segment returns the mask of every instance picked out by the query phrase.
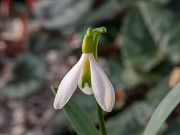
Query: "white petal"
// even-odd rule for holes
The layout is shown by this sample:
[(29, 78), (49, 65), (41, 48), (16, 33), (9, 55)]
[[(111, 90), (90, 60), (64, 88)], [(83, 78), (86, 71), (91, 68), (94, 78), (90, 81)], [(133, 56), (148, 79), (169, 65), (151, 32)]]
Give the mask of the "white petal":
[[(81, 85), (82, 85), (82, 74), (81, 72), (80, 78), (78, 83), (79, 89), (80, 87), (81, 91), (88, 95), (94, 94), (93, 93), (93, 91), (91, 87), (89, 87), (87, 83), (85, 85), (83, 89)], [(84, 54), (84, 59), (89, 59), (89, 54)]]
[(79, 80), (81, 69), (82, 64), (84, 57), (84, 55), (82, 55), (80, 59), (76, 65), (68, 72), (61, 82), (58, 88), (58, 89), (54, 102), (54, 108), (57, 109), (61, 109), (68, 101), (74, 92), (77, 87), (77, 85)]
[(103, 70), (99, 66), (94, 58), (93, 54), (92, 56), (91, 54), (90, 58), (91, 74), (91, 78), (92, 88), (96, 99), (99, 104), (104, 111), (110, 112), (112, 109), (114, 105), (115, 100), (115, 96), (114, 89), (111, 83), (105, 74)]

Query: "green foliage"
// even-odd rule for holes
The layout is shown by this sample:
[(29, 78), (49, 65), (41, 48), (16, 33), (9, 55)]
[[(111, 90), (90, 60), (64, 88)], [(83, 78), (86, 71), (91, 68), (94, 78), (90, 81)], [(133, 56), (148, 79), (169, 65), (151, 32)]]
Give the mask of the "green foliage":
[(41, 57), (47, 54), (49, 50), (54, 50), (58, 51), (59, 55), (62, 57), (66, 55), (69, 51), (70, 47), (68, 47), (68, 45), (67, 41), (66, 41), (59, 36), (61, 35), (57, 32), (41, 31), (37, 32), (36, 32), (30, 35), (29, 43), (28, 48), (29, 51), (34, 54), (39, 56), (40, 57)]
[[(179, 38), (178, 40), (177, 35), (180, 31), (179, 27), (177, 26), (180, 24), (175, 22), (180, 20), (173, 15), (172, 12), (165, 10), (155, 5), (147, 3), (140, 3), (139, 6), (138, 6), (143, 18), (145, 23), (148, 27), (154, 41), (157, 45), (159, 45), (161, 52), (167, 54), (170, 58), (176, 65), (180, 60), (180, 56), (176, 53), (180, 51), (179, 42)], [(172, 53), (167, 53), (170, 51)]]
[(8, 97), (15, 98), (23, 98), (28, 96), (39, 90), (40, 90), (41, 87), (44, 79), (45, 69), (45, 65), (43, 61), (39, 58), (33, 55), (29, 54), (23, 54), (25, 55), (20, 55), (17, 59), (16, 63), (13, 69), (13, 76), (14, 76), (4, 87), (0, 88), (1, 93), (6, 96)]
[[(99, 134), (96, 128), (93, 123), (88, 116), (74, 101), (70, 99), (67, 104), (63, 107), (63, 109), (69, 120), (76, 131), (78, 135), (99, 135)], [(56, 94), (57, 88), (53, 87), (52, 87), (51, 88), (54, 94), (55, 92)]]
[(105, 3), (94, 10), (92, 10), (89, 14), (87, 18), (86, 16), (86, 21), (85, 21), (87, 24), (96, 23), (100, 22), (107, 19), (110, 19), (116, 16), (118, 12), (122, 11), (127, 5), (127, 4), (117, 2), (119, 1), (114, 0), (112, 1), (106, 1)]
[(169, 93), (162, 101), (158, 106), (156, 110), (154, 112), (148, 124), (146, 129), (145, 130), (144, 135), (155, 135), (158, 131), (159, 129), (166, 119), (174, 109), (180, 102), (180, 82), (176, 87), (172, 89)]
[[(90, 10), (92, 6), (93, 1), (91, 0), (83, 1), (85, 0), (77, 0), (76, 2), (72, 0), (63, 0), (59, 1), (55, 0), (55, 1), (46, 2), (42, 1), (37, 2), (37, 3), (34, 8), (34, 13), (36, 17), (40, 16), (39, 20), (36, 21), (39, 22), (40, 22), (41, 26), (44, 28), (52, 30), (59, 30), (64, 34), (71, 34), (75, 31), (75, 27), (82, 26), (84, 21), (82, 21), (86, 16)], [(44, 18), (42, 22), (40, 18)]]
[(76, 103), (71, 100), (70, 100), (67, 105), (66, 104), (64, 108), (63, 108), (69, 120), (73, 126), (76, 131), (78, 135), (99, 135), (99, 134), (96, 128), (92, 122), (89, 118), (87, 114), (83, 111), (80, 108)]
[(154, 86), (147, 95), (147, 100), (151, 103), (155, 105), (155, 106), (159, 104), (162, 100), (168, 93), (170, 88), (169, 87), (168, 85), (169, 77), (167, 77), (164, 79), (159, 83), (158, 84), (155, 88)]
[(143, 133), (144, 128), (143, 128), (153, 110), (153, 107), (149, 104), (143, 101), (141, 102), (139, 102), (135, 103), (127, 108), (122, 112), (108, 120), (106, 124), (107, 130), (109, 135), (128, 135), (139, 135)]
[[(158, 29), (153, 29), (154, 23), (154, 19), (152, 24), (152, 22), (148, 22), (148, 27), (145, 23), (145, 22), (150, 20), (152, 21), (152, 19), (147, 20), (145, 17), (144, 19), (141, 13), (144, 13), (144, 11), (142, 12), (137, 8), (135, 8), (127, 17), (123, 26), (123, 34), (121, 38), (121, 43), (123, 51), (123, 57), (125, 61), (127, 64), (145, 72), (147, 72), (149, 71), (162, 61), (163, 57), (163, 53), (159, 46), (160, 46), (159, 43), (154, 42), (155, 37), (156, 38), (154, 33), (151, 36), (151, 30), (152, 32), (156, 32), (153, 30), (157, 30), (157, 32), (159, 32)], [(146, 7), (144, 9), (148, 10)], [(133, 26), (132, 24), (133, 21)]]
[[(147, 72), (151, 70), (155, 67), (160, 63), (161, 63), (165, 56), (166, 55), (171, 59), (173, 63), (177, 64), (180, 60), (180, 56), (178, 54), (180, 51), (179, 44), (179, 40), (175, 37), (177, 36), (179, 31), (179, 27), (177, 27), (176, 19), (172, 14), (170, 11), (167, 11), (158, 6), (157, 5), (146, 2), (138, 2), (136, 7), (130, 12), (125, 21), (123, 25), (122, 37), (121, 38), (121, 43), (123, 51), (123, 57), (126, 63), (131, 66), (140, 70)], [(133, 26), (132, 24), (133, 21)]]
[(127, 88), (131, 88), (135, 86), (141, 82), (142, 82), (142, 78), (139, 75), (134, 69), (130, 68), (126, 67), (128, 68), (122, 67), (124, 66), (116, 61), (109, 59), (107, 62), (110, 69), (111, 70), (110, 79), (112, 82), (114, 87), (117, 88), (121, 88), (125, 89)]

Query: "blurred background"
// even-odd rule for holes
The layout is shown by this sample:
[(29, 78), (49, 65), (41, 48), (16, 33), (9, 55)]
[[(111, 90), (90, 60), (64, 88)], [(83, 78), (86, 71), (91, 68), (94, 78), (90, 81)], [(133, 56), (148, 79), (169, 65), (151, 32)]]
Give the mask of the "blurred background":
[[(152, 113), (156, 107), (169, 91), (172, 88), (180, 81), (180, 0), (0, 0), (0, 135), (76, 135), (73, 129), (62, 110), (55, 111), (53, 107), (54, 96), (50, 88), (51, 85), (58, 86), (61, 80), (64, 76), (78, 60), (81, 55), (81, 43), (88, 27), (94, 28), (103, 26), (107, 28), (107, 34), (102, 34), (99, 45), (99, 63), (109, 77), (116, 91), (116, 103), (114, 109), (111, 113), (105, 114), (106, 127), (109, 135), (141, 135)], [(161, 129), (158, 135), (180, 135), (180, 105), (178, 105)], [(73, 97), (77, 104), (87, 111), (90, 117), (97, 123), (97, 116), (95, 108), (95, 101), (94, 96), (87, 96), (77, 89)]]

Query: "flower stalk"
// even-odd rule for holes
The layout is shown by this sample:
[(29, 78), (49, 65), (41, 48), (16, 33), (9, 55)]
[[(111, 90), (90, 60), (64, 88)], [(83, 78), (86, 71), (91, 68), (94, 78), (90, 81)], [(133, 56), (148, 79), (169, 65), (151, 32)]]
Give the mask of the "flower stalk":
[[(103, 112), (97, 101), (96, 102), (96, 108), (98, 116), (99, 125), (100, 133), (102, 135), (107, 135), (107, 133), (104, 120)], [(98, 59), (97, 45), (94, 45), (94, 49), (93, 52), (95, 60), (97, 61)]]
[(101, 108), (97, 102), (96, 103), (96, 107), (98, 115), (99, 126), (101, 135), (107, 135), (107, 133), (104, 121), (103, 112)]

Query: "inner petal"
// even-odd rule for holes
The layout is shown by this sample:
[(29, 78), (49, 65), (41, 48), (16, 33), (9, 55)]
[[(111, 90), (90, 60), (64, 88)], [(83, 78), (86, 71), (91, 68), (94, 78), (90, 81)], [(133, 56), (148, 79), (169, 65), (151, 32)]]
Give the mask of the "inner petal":
[(93, 91), (91, 87), (90, 88), (86, 82), (83, 89), (81, 86), (81, 79), (78, 85), (81, 91), (86, 94), (89, 95), (93, 94)]
[(84, 60), (82, 64), (82, 80), (81, 87), (84, 88), (85, 86), (85, 84), (89, 86), (90, 88), (91, 86), (91, 74), (90, 67), (90, 63), (88, 55), (85, 55)]

